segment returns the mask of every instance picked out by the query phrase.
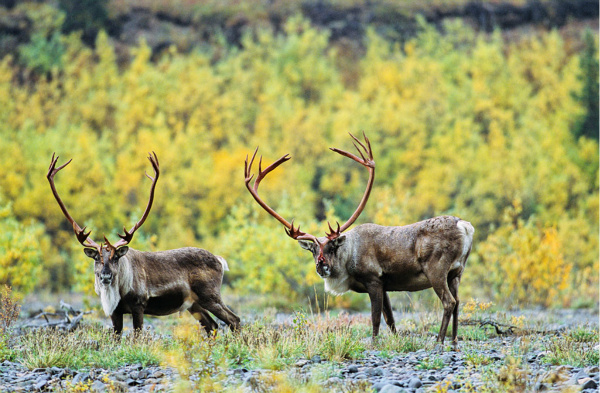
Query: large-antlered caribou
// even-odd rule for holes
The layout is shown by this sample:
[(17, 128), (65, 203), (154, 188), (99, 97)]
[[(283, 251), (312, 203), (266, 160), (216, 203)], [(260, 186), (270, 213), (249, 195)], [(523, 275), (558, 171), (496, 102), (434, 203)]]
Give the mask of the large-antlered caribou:
[(364, 144), (351, 134), (360, 157), (336, 148), (332, 150), (365, 166), (370, 173), (366, 190), (356, 210), (344, 224), (334, 229), (328, 223), (329, 231), (323, 238), (303, 232), (270, 208), (258, 195), (258, 185), (264, 177), (290, 158), (288, 153), (262, 171), (262, 156), (259, 163), (259, 172), (253, 185), (252, 167), (258, 148), (250, 160), (246, 156), (245, 169), (245, 183), (248, 190), (260, 206), (286, 227), (286, 234), (299, 242), (301, 247), (312, 252), (316, 265), (316, 271), (325, 280), (325, 289), (334, 294), (341, 294), (349, 290), (361, 293), (368, 293), (371, 303), (372, 332), (374, 337), (378, 335), (382, 311), (385, 320), (391, 331), (395, 332), (395, 322), (387, 291), (419, 291), (432, 287), (443, 304), (444, 312), (437, 341), (443, 344), (450, 318), (453, 317), (452, 340), (456, 345), (457, 337), (459, 302), (458, 289), (472, 245), (474, 229), (469, 222), (453, 216), (441, 216), (404, 226), (382, 226), (374, 224), (363, 224), (345, 232), (354, 222), (364, 209), (374, 182), (375, 164), (370, 143), (366, 135)]

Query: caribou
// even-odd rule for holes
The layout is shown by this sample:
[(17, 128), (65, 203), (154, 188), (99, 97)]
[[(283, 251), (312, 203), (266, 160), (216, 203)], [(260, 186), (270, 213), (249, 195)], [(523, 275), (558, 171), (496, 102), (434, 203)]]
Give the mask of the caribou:
[(472, 245), (474, 229), (469, 222), (453, 216), (439, 216), (405, 226), (383, 226), (370, 223), (359, 225), (346, 232), (364, 210), (374, 184), (375, 166), (370, 141), (363, 132), (364, 143), (350, 133), (360, 157), (334, 147), (330, 149), (365, 166), (369, 173), (366, 190), (356, 210), (343, 225), (338, 224), (335, 229), (328, 223), (329, 230), (323, 238), (302, 231), (284, 218), (266, 204), (258, 194), (258, 185), (269, 173), (291, 158), (288, 153), (263, 170), (261, 155), (257, 176), (253, 184), (252, 166), (258, 150), (258, 146), (250, 160), (246, 156), (244, 172), (246, 187), (256, 202), (283, 225), (288, 236), (299, 242), (300, 246), (313, 254), (318, 275), (324, 279), (325, 290), (335, 295), (351, 291), (368, 294), (371, 304), (372, 338), (378, 336), (382, 312), (390, 331), (396, 332), (395, 322), (388, 291), (420, 291), (432, 287), (443, 304), (443, 315), (440, 330), (436, 340), (442, 349), (449, 322), (452, 316), (452, 342), (456, 347), (457, 339), (459, 304), (458, 289)]
[(148, 158), (154, 170), (154, 177), (145, 174), (152, 181), (149, 200), (141, 219), (128, 231), (124, 227), (124, 235), (119, 234), (120, 239), (112, 245), (104, 235), (104, 243), (99, 244), (90, 238), (91, 231), (86, 232), (86, 227), (81, 228), (69, 214), (55, 187), (54, 180), (55, 175), (72, 161), (72, 159), (61, 166), (55, 167), (59, 157), (53, 154), (47, 177), (53, 194), (58, 204), (74, 231), (78, 241), (84, 248), (85, 255), (94, 260), (95, 280), (95, 290), (100, 299), (104, 313), (111, 318), (115, 335), (121, 335), (123, 328), (123, 314), (131, 314), (135, 333), (143, 328), (143, 315), (167, 315), (188, 310), (209, 334), (219, 326), (208, 312), (225, 322), (233, 331), (240, 327), (240, 319), (223, 302), (220, 292), (224, 271), (229, 270), (226, 260), (203, 249), (190, 247), (158, 252), (146, 252), (136, 250), (128, 246), (135, 232), (140, 228), (147, 218), (152, 206), (156, 184), (160, 174), (158, 158), (154, 152)]

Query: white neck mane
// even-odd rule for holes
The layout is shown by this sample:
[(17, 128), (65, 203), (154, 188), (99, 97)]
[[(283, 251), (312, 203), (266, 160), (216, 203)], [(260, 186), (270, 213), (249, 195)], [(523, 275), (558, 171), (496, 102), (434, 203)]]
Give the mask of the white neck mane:
[(95, 281), (95, 292), (99, 295), (102, 307), (104, 312), (107, 316), (111, 316), (118, 305), (122, 295), (125, 295), (133, 289), (133, 277), (131, 263), (127, 256), (123, 256), (118, 263), (119, 268), (117, 272), (114, 276), (114, 280), (110, 286), (102, 284), (96, 276)]

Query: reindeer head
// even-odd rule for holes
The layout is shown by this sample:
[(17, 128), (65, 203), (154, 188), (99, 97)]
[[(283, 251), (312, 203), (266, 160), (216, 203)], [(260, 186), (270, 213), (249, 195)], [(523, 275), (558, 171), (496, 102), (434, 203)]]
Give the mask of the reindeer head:
[(118, 264), (121, 257), (122, 257), (128, 252), (129, 248), (128, 246), (123, 246), (113, 251), (106, 247), (102, 247), (100, 254), (97, 249), (89, 248), (84, 248), (85, 255), (95, 260), (95, 273), (98, 283), (108, 286), (112, 285), (119, 270)]
[(299, 241), (299, 245), (304, 249), (308, 250), (312, 253), (315, 260), (317, 274), (323, 278), (327, 278), (334, 274), (334, 264), (343, 245), (346, 239), (346, 235), (342, 235), (330, 241), (326, 238), (317, 238), (318, 243), (302, 240)]
[(59, 196), (54, 183), (54, 176), (72, 161), (70, 160), (58, 168), (55, 167), (59, 157), (53, 154), (50, 166), (47, 174), (47, 178), (49, 182), (54, 196), (67, 219), (71, 224), (78, 240), (84, 247), (84, 254), (95, 260), (95, 273), (98, 281), (104, 285), (110, 285), (114, 282), (118, 269), (118, 265), (119, 259), (125, 255), (129, 249), (127, 245), (132, 239), (135, 232), (144, 222), (149, 214), (153, 202), (156, 183), (159, 176), (159, 165), (156, 153), (151, 153), (148, 158), (153, 166), (155, 174), (153, 178), (146, 173), (146, 175), (152, 182), (149, 201), (145, 211), (141, 219), (128, 231), (124, 228), (125, 235), (117, 234), (120, 238), (114, 245), (110, 243), (106, 237), (104, 237), (104, 243), (98, 244), (89, 237), (91, 231), (85, 232), (86, 227), (81, 228), (75, 221), (68, 212), (64, 204)]
[(289, 236), (298, 241), (301, 247), (312, 252), (315, 259), (317, 273), (325, 279), (335, 273), (333, 264), (337, 255), (343, 247), (346, 237), (341, 233), (351, 226), (363, 210), (369, 197), (374, 181), (375, 164), (370, 143), (364, 132), (365, 144), (361, 143), (357, 138), (350, 134), (356, 143), (352, 142), (362, 158), (336, 148), (330, 148), (331, 150), (356, 161), (368, 168), (369, 172), (369, 180), (364, 195), (357, 208), (348, 221), (341, 226), (337, 222), (337, 229), (333, 229), (328, 222), (329, 232), (325, 237), (318, 238), (313, 235), (300, 231), (299, 227), (294, 227), (294, 222), (288, 222), (265, 203), (258, 195), (257, 191), (260, 181), (269, 173), (290, 158), (288, 153), (262, 171), (262, 156), (259, 161), (259, 173), (252, 187), (250, 183), (254, 175), (249, 174), (258, 149), (257, 147), (249, 163), (247, 156), (245, 163), (245, 185), (258, 204), (286, 227), (286, 232)]

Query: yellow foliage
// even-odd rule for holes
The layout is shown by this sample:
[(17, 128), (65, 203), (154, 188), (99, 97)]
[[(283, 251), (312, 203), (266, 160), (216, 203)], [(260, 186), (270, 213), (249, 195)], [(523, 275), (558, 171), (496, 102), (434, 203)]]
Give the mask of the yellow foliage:
[[(67, 207), (80, 225), (89, 227), (97, 241), (105, 234), (113, 239), (123, 226), (131, 226), (139, 217), (148, 199), (149, 185), (143, 171), (151, 171), (145, 154), (156, 151), (162, 168), (151, 215), (132, 243), (134, 248), (163, 249), (190, 246), (205, 247), (231, 260), (228, 280), (238, 293), (282, 294), (289, 301), (314, 296), (313, 286), (322, 282), (314, 272), (312, 257), (287, 238), (280, 225), (262, 212), (245, 190), (242, 171), (244, 158), (258, 146), (266, 164), (289, 152), (294, 159), (274, 172), (261, 184), (261, 195), (284, 216), (321, 235), (326, 221), (343, 220), (353, 212), (364, 190), (367, 174), (363, 167), (326, 150), (329, 146), (352, 150), (347, 133), (365, 131), (371, 140), (377, 166), (375, 188), (359, 221), (398, 226), (440, 214), (454, 214), (471, 221), (477, 230), (475, 246), (460, 291), (498, 302), (510, 293), (512, 301), (552, 305), (570, 304), (581, 294), (598, 295), (598, 141), (573, 137), (573, 127), (586, 111), (576, 95), (582, 88), (578, 54), (568, 51), (558, 32), (542, 33), (509, 43), (499, 34), (477, 34), (460, 23), (446, 25), (446, 36), (420, 20), (421, 33), (400, 47), (369, 30), (364, 54), (353, 67), (356, 79), (345, 85), (344, 58), (329, 46), (328, 35), (296, 16), (285, 24), (283, 35), (264, 29), (242, 37), (242, 49), (222, 49), (217, 57), (199, 51), (186, 54), (169, 51), (158, 61), (151, 61), (151, 49), (143, 43), (133, 51), (133, 62), (120, 68), (107, 34), (99, 33), (94, 50), (85, 47), (73, 36), (65, 37), (64, 69), (33, 84), (20, 84), (10, 56), (0, 61), (0, 195), (12, 202), (10, 232), (24, 240), (0, 252), (4, 260), (0, 278), (15, 270), (34, 274), (48, 265), (77, 281), (78, 287), (92, 291), (91, 267), (54, 200), (44, 177), (53, 151), (72, 163), (57, 176), (56, 185)], [(507, 221), (503, 217), (515, 200), (521, 205)], [(18, 274), (10, 280), (22, 280), (27, 291), (33, 286)], [(37, 267), (22, 261), (41, 261)]]

